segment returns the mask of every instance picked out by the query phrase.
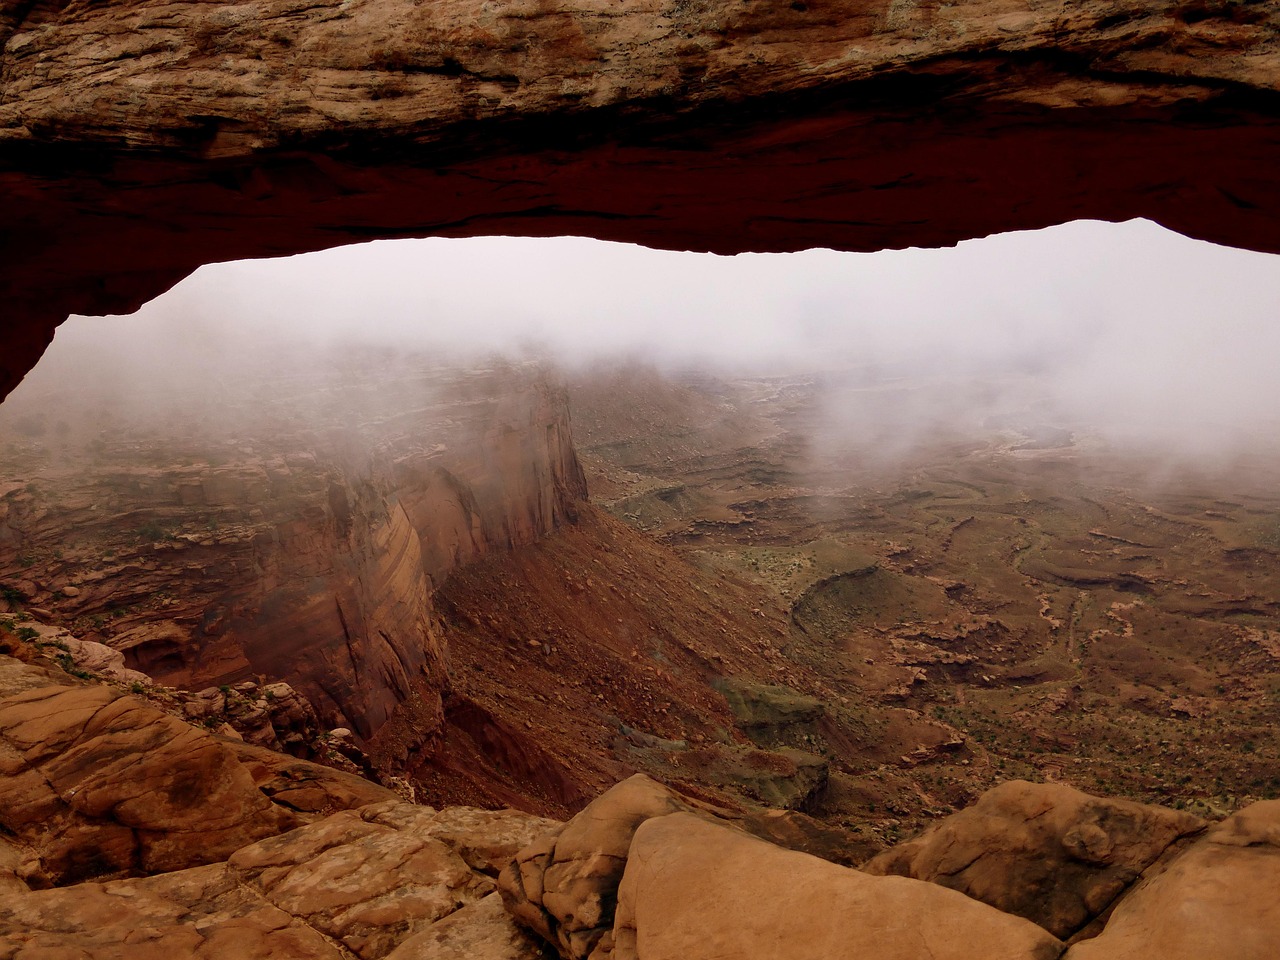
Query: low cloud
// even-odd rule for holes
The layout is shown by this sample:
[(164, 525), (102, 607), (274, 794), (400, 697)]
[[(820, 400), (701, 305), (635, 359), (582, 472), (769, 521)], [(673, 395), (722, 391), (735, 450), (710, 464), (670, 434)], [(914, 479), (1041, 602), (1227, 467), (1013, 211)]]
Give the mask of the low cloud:
[(209, 265), (129, 318), (73, 318), (61, 329), (48, 356), (14, 395), (12, 408), (50, 403), (70, 389), (137, 410), (170, 406), (183, 395), (207, 414), (219, 401), (289, 366), (314, 368), (353, 349), (380, 350), (391, 365), (398, 351), (428, 351), (466, 358), (494, 354), (546, 356), (570, 368), (590, 368), (619, 357), (641, 358), (667, 369), (705, 369), (723, 374), (823, 373), (842, 386), (832, 394), (829, 433), (845, 442), (903, 446), (947, 430), (965, 430), (1018, 408), (1122, 446), (1163, 451), (1174, 458), (1226, 457), (1280, 438), (1280, 258), (1193, 242), (1146, 221), (1116, 225), (1088, 222), (967, 242), (950, 249), (851, 254), (817, 250), (788, 255), (716, 256), (672, 253), (576, 238), (545, 240), (504, 238), (378, 242), (282, 260)]

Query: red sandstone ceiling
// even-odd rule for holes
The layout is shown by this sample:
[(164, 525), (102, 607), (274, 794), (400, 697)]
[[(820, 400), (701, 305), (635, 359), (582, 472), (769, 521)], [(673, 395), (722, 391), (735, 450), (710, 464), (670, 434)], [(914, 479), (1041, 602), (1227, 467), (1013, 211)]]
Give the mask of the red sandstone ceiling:
[(1280, 253), (1280, 7), (1264, 0), (1170, 2), (981, 0), (956, 5), (903, 0), (610, 0), (452, 0), (448, 5), (354, 0), (331, 6), (272, 0), (244, 3), (119, 0), (110, 4), (0, 0), (0, 230), (5, 242), (0, 291), (5, 307), (0, 397), (16, 386), (67, 314), (131, 311), (205, 262), (298, 253), (378, 237), (571, 234), (725, 253), (826, 247), (853, 250), (950, 244), (966, 238), (1085, 217), (1116, 220), (1144, 216), (1203, 239)]

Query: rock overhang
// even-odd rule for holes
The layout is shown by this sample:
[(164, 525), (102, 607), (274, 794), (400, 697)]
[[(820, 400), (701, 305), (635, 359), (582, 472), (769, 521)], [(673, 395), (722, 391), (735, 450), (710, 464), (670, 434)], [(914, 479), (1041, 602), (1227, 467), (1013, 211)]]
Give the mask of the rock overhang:
[(108, 6), (0, 3), (0, 219), (7, 242), (0, 283), (10, 317), (0, 367), (0, 396), (17, 383), (68, 313), (128, 312), (206, 262), (283, 255), (388, 237), (570, 234), (721, 253), (948, 245), (967, 238), (1085, 218), (1120, 220), (1142, 215), (1204, 240), (1280, 252), (1280, 186), (1273, 176), (1280, 146), (1280, 12), (1261, 2), (1139, 3), (1132, 0), (1037, 4), (991, 0), (957, 6), (836, 0), (771, 4), (722, 0), (408, 5), (381, 0), (314, 6), (286, 2), (166, 4), (135, 0)]

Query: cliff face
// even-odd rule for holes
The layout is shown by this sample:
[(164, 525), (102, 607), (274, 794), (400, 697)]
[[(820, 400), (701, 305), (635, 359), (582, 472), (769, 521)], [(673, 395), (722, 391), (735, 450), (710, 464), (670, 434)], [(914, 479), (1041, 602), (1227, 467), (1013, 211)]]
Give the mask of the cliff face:
[(804, 0), (772, 6), (727, 0), (420, 4), (372, 0), (334, 4), (125, 1), (108, 5), (4, 0), (0, 7), (0, 227), (9, 239), (0, 286), (11, 319), (0, 369), (0, 394), (12, 388), (66, 314), (131, 310), (204, 262), (297, 252), (377, 237), (575, 234), (721, 252), (950, 244), (964, 238), (1074, 219), (1149, 217), (1192, 236), (1280, 251), (1280, 193), (1273, 173), (1280, 146), (1277, 8), (1266, 2), (1200, 0), (984, 1), (944, 6), (901, 0)]
[(571, 517), (586, 488), (570, 442), (564, 395), (534, 370), (512, 370), (459, 376), (412, 410), (365, 411), (358, 426), (321, 422), (320, 430), (278, 439), (284, 454), (262, 455), (261, 438), (248, 434), (217, 446), (115, 433), (116, 441), (91, 441), (87, 467), (75, 451), (75, 440), (29, 439), (23, 455), (10, 446), (0, 511), (0, 578), (27, 603), (57, 621), (125, 652), (128, 664), (167, 684), (195, 689), (263, 675), (290, 680), (309, 697), (331, 726), (349, 726), (367, 738), (386, 723), (403, 701), (417, 702), (414, 728), (421, 739), (430, 738), (440, 718), (439, 692), (445, 684), (445, 652), (433, 615), (432, 590), (456, 567), (490, 550), (530, 543)]

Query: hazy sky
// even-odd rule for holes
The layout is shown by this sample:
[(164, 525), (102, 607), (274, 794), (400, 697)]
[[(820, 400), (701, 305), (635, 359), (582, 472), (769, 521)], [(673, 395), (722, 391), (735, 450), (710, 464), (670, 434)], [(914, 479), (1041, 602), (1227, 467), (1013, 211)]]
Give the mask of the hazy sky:
[[(381, 241), (292, 258), (206, 266), (130, 318), (71, 319), (53, 346), (108, 364), (144, 363), (174, 371), (217, 349), (263, 338), (339, 343), (356, 340), (415, 345), (435, 342), (487, 351), (537, 350), (574, 365), (634, 352), (667, 365), (770, 369), (905, 361), (933, 374), (994, 377), (1014, 366), (1036, 370), (1037, 383), (1058, 403), (1079, 416), (1100, 418), (1119, 431), (1169, 439), (1201, 431), (1211, 444), (1233, 424), (1274, 424), (1280, 411), (1280, 257), (1223, 248), (1187, 239), (1141, 220), (1118, 225), (1088, 222), (970, 241), (950, 249), (851, 254), (820, 250), (796, 254), (723, 257), (665, 252), (578, 238)], [(123, 347), (131, 359), (109, 359)]]

